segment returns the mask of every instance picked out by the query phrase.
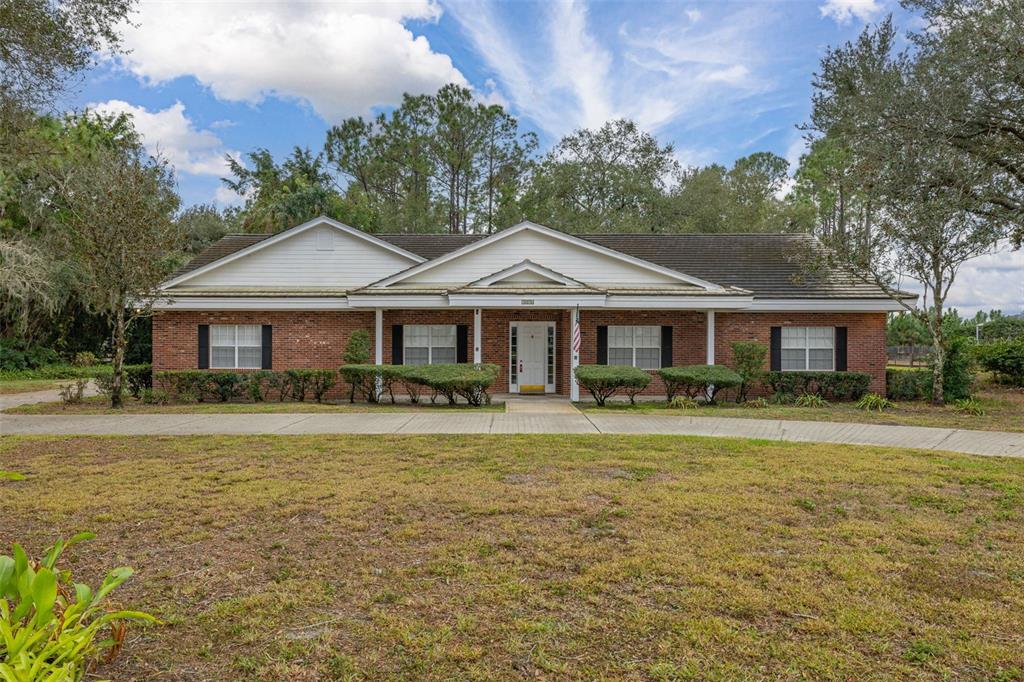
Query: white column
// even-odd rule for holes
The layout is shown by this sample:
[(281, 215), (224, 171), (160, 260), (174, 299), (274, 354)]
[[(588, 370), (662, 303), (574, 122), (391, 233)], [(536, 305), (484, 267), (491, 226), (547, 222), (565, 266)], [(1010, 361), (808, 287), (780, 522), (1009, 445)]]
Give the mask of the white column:
[(478, 307), (474, 312), (473, 345), (473, 363), (478, 364), (482, 363), (482, 311)]
[(715, 311), (710, 310), (705, 314), (707, 315), (706, 334), (706, 364), (711, 365), (715, 364)]
[[(384, 364), (383, 349), (383, 309), (377, 308), (375, 311), (375, 364), (379, 365)], [(381, 377), (377, 377), (376, 384), (376, 393), (379, 401), (382, 390)]]
[(574, 402), (579, 401), (580, 397), (579, 388), (575, 375), (575, 371), (579, 364), (579, 353), (576, 341), (580, 333), (579, 324), (579, 309), (570, 310), (571, 321), (570, 338), (569, 338), (571, 358), (570, 379), (570, 399)]

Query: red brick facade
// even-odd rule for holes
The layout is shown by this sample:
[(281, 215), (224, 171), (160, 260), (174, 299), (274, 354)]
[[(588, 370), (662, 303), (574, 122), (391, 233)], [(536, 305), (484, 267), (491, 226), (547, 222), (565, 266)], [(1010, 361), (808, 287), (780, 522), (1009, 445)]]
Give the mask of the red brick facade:
[[(373, 311), (167, 311), (153, 317), (153, 370), (197, 368), (199, 324), (269, 324), (273, 326), (273, 368), (338, 368), (342, 363), (342, 356), (350, 334), (357, 329), (368, 330), (374, 348), (375, 315)], [(771, 327), (791, 325), (844, 326), (848, 329), (848, 371), (866, 372), (872, 375), (871, 391), (884, 394), (886, 357), (885, 334), (886, 313), (767, 313), (721, 312), (716, 314), (715, 359), (718, 364), (731, 365), (731, 343), (738, 340), (755, 340), (768, 345)], [(703, 364), (706, 360), (706, 314), (692, 311), (617, 310), (581, 311), (581, 364), (596, 363), (598, 325), (669, 325), (673, 326), (672, 365)], [(502, 367), (494, 392), (508, 391), (509, 323), (513, 321), (553, 321), (556, 325), (556, 392), (569, 395), (570, 341), (570, 311), (563, 309), (486, 309), (482, 311), (482, 360)], [(383, 317), (384, 362), (392, 361), (391, 330), (394, 324), (463, 324), (469, 327), (469, 359), (473, 356), (473, 310), (450, 309), (446, 310), (387, 310)], [(645, 392), (656, 396), (664, 391), (657, 377)], [(340, 394), (344, 387), (340, 387), (332, 393)]]

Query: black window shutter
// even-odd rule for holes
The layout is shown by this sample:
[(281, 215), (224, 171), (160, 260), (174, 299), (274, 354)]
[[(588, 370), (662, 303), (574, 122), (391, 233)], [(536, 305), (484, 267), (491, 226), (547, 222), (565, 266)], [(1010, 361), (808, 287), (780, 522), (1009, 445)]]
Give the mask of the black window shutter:
[(602, 365), (608, 365), (608, 329), (606, 325), (597, 326), (597, 364)]
[(770, 338), (770, 371), (781, 371), (781, 327), (771, 327)]
[(392, 325), (392, 365), (402, 365), (404, 361), (403, 356), (404, 346), (403, 325)]
[(673, 327), (669, 325), (661, 326), (661, 367), (666, 368), (671, 367), (673, 362), (673, 350), (672, 345)]
[(272, 369), (272, 325), (262, 325), (261, 335), (261, 353), (262, 351), (261, 366), (262, 369)]
[(209, 333), (209, 325), (198, 325), (198, 369), (208, 369), (210, 356)]
[(457, 354), (456, 361), (459, 363), (469, 363), (468, 352), (468, 325), (456, 325), (457, 349)]
[(835, 371), (847, 371), (847, 327), (835, 327)]

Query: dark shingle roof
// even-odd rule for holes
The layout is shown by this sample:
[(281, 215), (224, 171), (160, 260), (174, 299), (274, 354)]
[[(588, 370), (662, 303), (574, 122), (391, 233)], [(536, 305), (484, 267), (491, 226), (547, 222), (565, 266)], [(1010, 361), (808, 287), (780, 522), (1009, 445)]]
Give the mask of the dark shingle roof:
[[(757, 297), (784, 298), (885, 298), (884, 293), (874, 286), (858, 280), (850, 273), (835, 272), (814, 276), (804, 271), (796, 258), (800, 253), (815, 246), (814, 237), (804, 234), (628, 234), (582, 234), (577, 236), (597, 244), (670, 269), (717, 284), (750, 290)], [(425, 234), (373, 234), (377, 238), (429, 260), (439, 257), (484, 238), (479, 235)], [(203, 251), (173, 275), (178, 276), (261, 241), (272, 235), (227, 235)]]

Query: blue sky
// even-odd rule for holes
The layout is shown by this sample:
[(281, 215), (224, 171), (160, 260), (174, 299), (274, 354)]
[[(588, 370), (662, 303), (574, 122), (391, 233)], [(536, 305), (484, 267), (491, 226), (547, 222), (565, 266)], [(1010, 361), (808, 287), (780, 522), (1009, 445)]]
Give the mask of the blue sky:
[[(85, 77), (70, 106), (132, 113), (148, 147), (160, 150), (176, 167), (180, 191), (187, 204), (239, 202), (218, 180), (226, 174), (224, 158), (265, 146), (280, 158), (296, 145), (320, 149), (327, 127), (349, 116), (369, 114), (395, 106), (404, 92), (433, 92), (447, 81), (469, 85), (481, 100), (501, 103), (540, 137), (543, 149), (578, 127), (595, 127), (614, 117), (630, 117), (664, 143), (672, 143), (683, 164), (726, 163), (758, 150), (773, 151), (795, 164), (803, 147), (796, 125), (808, 119), (812, 77), (826, 48), (854, 38), (867, 24), (892, 12), (903, 29), (915, 25), (894, 0), (803, 0), (740, 2), (460, 2), (409, 0), (402, 2), (143, 2), (124, 33), (128, 54), (109, 57)], [(1007, 308), (1020, 307), (1023, 285), (998, 278), (1011, 295), (998, 302)], [(1020, 254), (996, 261), (996, 270), (1014, 277)], [(963, 307), (985, 304), (992, 296), (978, 291), (964, 297)]]

